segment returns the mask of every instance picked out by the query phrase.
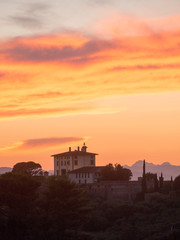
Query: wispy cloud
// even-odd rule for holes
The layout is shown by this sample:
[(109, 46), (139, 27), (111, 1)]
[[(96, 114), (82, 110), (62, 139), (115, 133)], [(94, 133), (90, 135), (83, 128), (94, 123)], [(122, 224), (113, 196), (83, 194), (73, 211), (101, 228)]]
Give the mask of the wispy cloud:
[(14, 16), (12, 17), (11, 18), (11, 19), (14, 23), (26, 28), (37, 28), (42, 26), (42, 24), (41, 20), (34, 17), (20, 16)]
[(113, 5), (113, 2), (117, 1), (115, 0), (110, 0), (112, 1), (106, 0), (85, 0), (85, 3), (86, 1), (88, 5), (98, 5), (102, 7), (102, 6), (107, 5)]
[[(87, 111), (87, 109), (85, 107), (83, 108), (79, 106), (80, 107), (75, 107), (60, 108), (62, 107), (57, 108), (53, 107), (49, 108), (40, 107), (42, 108), (36, 108), (36, 106), (33, 107), (33, 106), (26, 108), (18, 108), (18, 105), (9, 105), (11, 109), (12, 108), (16, 108), (13, 110), (5, 110), (4, 112), (3, 108), (0, 113), (0, 115), (2, 119), (5, 118), (19, 117), (36, 116), (40, 116), (59, 115), (64, 115), (73, 114), (86, 113)], [(88, 110), (90, 113), (91, 109), (90, 106)]]
[(138, 17), (131, 14), (124, 14), (121, 12), (117, 11), (113, 11), (109, 13), (108, 13), (106, 17), (104, 19), (100, 19), (97, 23), (95, 27), (92, 27), (92, 31), (94, 31), (96, 35), (97, 34), (103, 36), (113, 37), (117, 37), (121, 38), (123, 36), (146, 36), (144, 35), (151, 37), (160, 38), (163, 33), (171, 31), (179, 31), (180, 27), (180, 15), (168, 16), (169, 17), (159, 18), (145, 18), (143, 19)]
[(5, 73), (0, 72), (0, 79), (5, 76)]
[(64, 137), (60, 138), (47, 138), (35, 139), (31, 139), (24, 141), (22, 146), (20, 147), (25, 148), (33, 148), (48, 147), (64, 145), (64, 144), (76, 142), (84, 141), (84, 138), (80, 137)]
[[(52, 46), (32, 46), (28, 44), (24, 44), (19, 40), (15, 45), (13, 42), (13, 46), (8, 46), (8, 48), (3, 51), (2, 49), (0, 53), (4, 53), (9, 60), (15, 61), (42, 62), (46, 62), (57, 61), (62, 62), (67, 61), (71, 62), (71, 61), (79, 63), (82, 59), (91, 59), (92, 56), (97, 53), (110, 49), (115, 49), (116, 47), (115, 42), (108, 41), (102, 40), (97, 40), (91, 39), (93, 40), (89, 40), (85, 43), (79, 47), (75, 48), (75, 47), (69, 45), (65, 45), (61, 47), (50, 45)], [(86, 62), (85, 60), (83, 61)]]
[(29, 150), (33, 151), (33, 149), (37, 149), (40, 151), (43, 149), (58, 147), (63, 145), (72, 143), (81, 142), (85, 140), (84, 138), (80, 137), (63, 137), (57, 138), (59, 137), (55, 137), (51, 138), (30, 139), (14, 143), (10, 145), (2, 146), (0, 146), (0, 151), (13, 150)]
[(37, 2), (36, 3), (32, 3), (27, 5), (26, 7), (26, 11), (30, 14), (34, 14), (42, 12), (47, 11), (51, 8), (50, 4)]
[(40, 3), (34, 3), (30, 4), (25, 4), (20, 8), (18, 13), (17, 15), (9, 16), (9, 20), (15, 24), (25, 28), (35, 29), (40, 28), (43, 26), (43, 16), (45, 12), (49, 10), (50, 6), (51, 5)]
[(127, 66), (118, 66), (108, 71), (115, 71), (130, 70), (154, 70), (158, 69), (156, 70), (161, 69), (171, 69), (175, 68), (176, 69), (180, 68), (180, 64), (178, 63), (174, 64), (166, 64), (162, 65), (160, 64), (150, 65), (152, 64), (147, 65), (143, 65)]

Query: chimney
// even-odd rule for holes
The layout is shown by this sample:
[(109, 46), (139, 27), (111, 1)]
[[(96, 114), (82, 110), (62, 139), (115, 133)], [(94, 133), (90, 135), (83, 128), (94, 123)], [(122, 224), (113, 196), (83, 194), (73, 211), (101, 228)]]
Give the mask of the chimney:
[(71, 147), (69, 147), (69, 152), (71, 152)]
[(80, 149), (78, 145), (78, 147), (78, 152)]

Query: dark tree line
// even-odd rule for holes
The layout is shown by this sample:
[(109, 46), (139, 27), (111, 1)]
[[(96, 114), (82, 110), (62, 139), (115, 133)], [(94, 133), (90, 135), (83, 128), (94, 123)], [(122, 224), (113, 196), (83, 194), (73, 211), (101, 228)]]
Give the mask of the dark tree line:
[(61, 178), (49, 177), (48, 180), (43, 177), (33, 177), (29, 175), (23, 175), (11, 173), (8, 173), (0, 176), (0, 238), (6, 240), (36, 240), (44, 240), (73, 239), (74, 236), (77, 235), (78, 231), (88, 218), (89, 212), (88, 202), (89, 200), (86, 193), (82, 190), (76, 187), (74, 183), (72, 183), (65, 178)]
[[(109, 202), (100, 198), (89, 197), (87, 193), (66, 178), (34, 176), (34, 171), (22, 171), (7, 173), (0, 176), (0, 239), (7, 240), (103, 240), (180, 240), (180, 175), (175, 179), (173, 187), (177, 195), (177, 198), (162, 194), (154, 197), (150, 202), (144, 202), (126, 203), (119, 200)], [(126, 178), (122, 178), (124, 169), (119, 165), (109, 165), (104, 168), (104, 176), (110, 180), (120, 179), (123, 180), (129, 180), (131, 175), (130, 171), (125, 171)], [(147, 177), (155, 177), (148, 173)]]
[(132, 175), (132, 174), (131, 170), (128, 169), (123, 167), (119, 164), (115, 164), (113, 167), (113, 164), (108, 164), (108, 165), (102, 168), (101, 173), (101, 179), (103, 180), (107, 180), (112, 181), (112, 180), (129, 181), (131, 179)]

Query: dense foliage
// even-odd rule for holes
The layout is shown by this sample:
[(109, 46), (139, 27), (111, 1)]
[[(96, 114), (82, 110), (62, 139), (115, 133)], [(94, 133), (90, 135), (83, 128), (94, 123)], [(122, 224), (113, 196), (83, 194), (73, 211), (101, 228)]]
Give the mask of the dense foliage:
[(64, 178), (51, 177), (47, 178), (27, 175), (9, 173), (0, 176), (0, 239), (7, 240), (180, 240), (180, 199), (170, 194), (155, 194), (149, 201), (145, 201), (133, 203), (129, 203), (117, 201), (109, 201), (99, 198), (89, 197), (86, 192)]
[(92, 240), (180, 240), (180, 201), (176, 199), (171, 199), (165, 196), (161, 195), (156, 197), (149, 202), (130, 203), (120, 202), (109, 202), (98, 199), (92, 203), (93, 205), (93, 210), (90, 221), (88, 223), (85, 227), (85, 230), (91, 233)]
[(35, 207), (35, 202), (37, 198), (37, 190), (40, 184), (36, 179), (30, 176), (26, 175), (16, 175), (11, 173), (7, 173), (0, 176), (0, 206), (1, 210), (0, 225), (0, 236), (4, 239), (20, 239), (18, 240), (24, 239), (24, 236), (28, 235), (28, 231), (30, 231), (31, 225), (31, 214)]
[(104, 180), (114, 180), (129, 181), (131, 179), (132, 175), (132, 174), (131, 170), (128, 169), (123, 167), (119, 164), (115, 164), (114, 167), (112, 164), (108, 164), (108, 165), (102, 168), (101, 173), (101, 179)]
[(180, 195), (180, 175), (176, 177), (174, 181), (174, 189), (179, 197)]
[(32, 240), (44, 240), (73, 239), (73, 236), (77, 234), (77, 231), (86, 220), (89, 213), (88, 201), (87, 194), (82, 190), (77, 188), (74, 184), (63, 178), (57, 178), (51, 177), (47, 180), (42, 177), (34, 177), (27, 175), (22, 175), (9, 173), (0, 176), (0, 233), (1, 239), (8, 240)]
[(32, 162), (34, 161), (31, 161), (27, 162), (20, 162), (14, 165), (13, 169), (12, 170), (13, 173), (22, 174), (30, 175), (32, 176), (41, 175), (42, 173), (42, 168), (40, 164), (38, 163)]

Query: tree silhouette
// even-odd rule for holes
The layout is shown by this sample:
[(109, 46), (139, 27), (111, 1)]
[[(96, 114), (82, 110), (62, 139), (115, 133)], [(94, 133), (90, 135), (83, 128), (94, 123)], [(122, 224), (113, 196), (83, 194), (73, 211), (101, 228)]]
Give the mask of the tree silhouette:
[(143, 170), (142, 183), (142, 192), (144, 195), (147, 191), (147, 187), (146, 178), (146, 172), (145, 163), (145, 159), (143, 162)]
[(180, 175), (176, 177), (173, 183), (174, 190), (177, 192), (178, 196), (180, 196)]
[(22, 175), (10, 173), (7, 173), (0, 176), (0, 210), (1, 208), (0, 214), (1, 214), (4, 226), (0, 234), (3, 239), (11, 239), (16, 240), (25, 239), (25, 236), (28, 235), (28, 229), (31, 225), (29, 218), (30, 214), (32, 213), (35, 206), (35, 202), (37, 190), (40, 184), (34, 177), (27, 175)]
[(49, 177), (46, 190), (44, 192), (44, 197), (42, 196), (39, 207), (40, 225), (38, 227), (37, 232), (39, 239), (68, 239), (67, 236), (73, 235), (75, 239), (76, 230), (80, 229), (82, 225), (86, 222), (90, 210), (88, 206), (89, 199), (86, 192), (81, 189), (77, 188), (75, 184), (71, 182), (65, 177)]
[(13, 173), (21, 174), (25, 174), (33, 176), (40, 175), (42, 175), (42, 168), (40, 164), (38, 163), (32, 162), (34, 161), (30, 161), (28, 162), (22, 162), (15, 164), (12, 170)]
[(107, 165), (101, 169), (101, 179), (104, 180), (114, 180), (114, 176), (115, 178), (114, 173), (114, 169), (113, 164), (109, 164)]
[(115, 166), (111, 165), (113, 164), (108, 164), (108, 165), (102, 168), (101, 171), (101, 179), (103, 180), (107, 180), (111, 181), (114, 180), (129, 181), (131, 178), (132, 174), (131, 170), (124, 168), (119, 164), (115, 164)]

